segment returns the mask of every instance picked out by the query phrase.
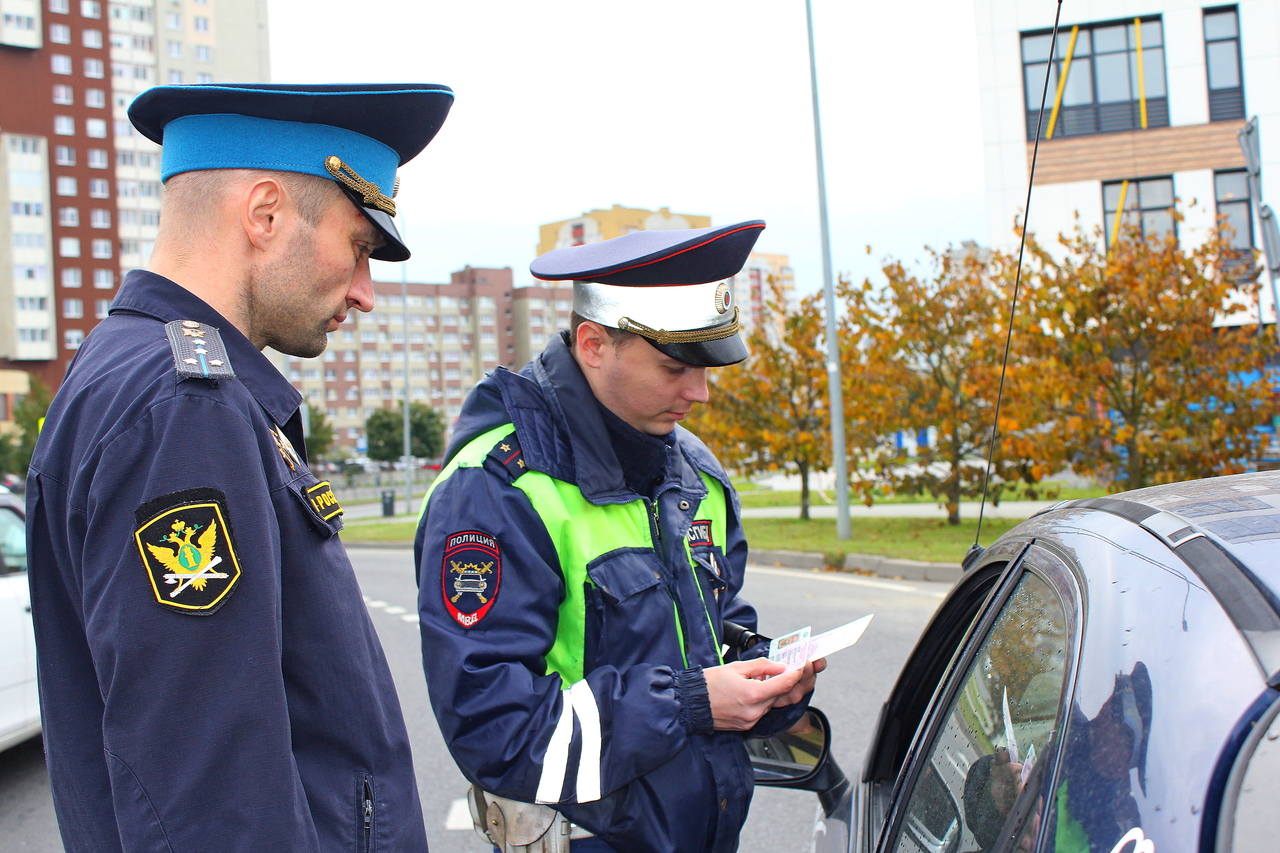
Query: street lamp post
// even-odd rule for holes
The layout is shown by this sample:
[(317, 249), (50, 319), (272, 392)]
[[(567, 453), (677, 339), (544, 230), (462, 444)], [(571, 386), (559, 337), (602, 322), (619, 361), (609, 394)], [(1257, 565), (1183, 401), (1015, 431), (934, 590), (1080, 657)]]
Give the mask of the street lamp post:
[(848, 477), (845, 446), (845, 427), (840, 358), (831, 255), (818, 91), (811, 0), (805, 0), (807, 25), (813, 118), (823, 262), (827, 350), (827, 370), (829, 386), (829, 401), (837, 512), (837, 537), (845, 541), (851, 538), (849, 510)]

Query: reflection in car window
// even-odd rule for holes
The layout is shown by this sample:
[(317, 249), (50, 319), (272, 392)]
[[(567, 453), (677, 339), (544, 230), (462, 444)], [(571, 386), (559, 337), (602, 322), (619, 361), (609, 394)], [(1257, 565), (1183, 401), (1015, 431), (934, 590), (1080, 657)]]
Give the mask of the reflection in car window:
[(25, 528), (23, 520), (12, 510), (0, 507), (0, 575), (26, 571), (27, 567)]
[(966, 853), (990, 850), (1003, 835), (1017, 827), (1005, 827), (1029, 781), (1043, 769), (1043, 760), (1053, 738), (1066, 675), (1067, 618), (1059, 595), (1040, 577), (1028, 572), (1019, 582), (978, 651), (953, 698), (908, 800), (895, 850), (899, 853)]

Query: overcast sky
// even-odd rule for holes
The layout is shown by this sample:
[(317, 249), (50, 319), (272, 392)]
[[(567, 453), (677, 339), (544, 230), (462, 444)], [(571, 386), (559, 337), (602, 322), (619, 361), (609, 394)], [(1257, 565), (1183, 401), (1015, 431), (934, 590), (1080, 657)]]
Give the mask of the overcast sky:
[[(715, 225), (759, 218), (768, 223), (757, 250), (790, 255), (801, 293), (821, 288), (822, 270), (804, 0), (574, 0), (377, 0), (341, 5), (302, 0), (268, 0), (273, 82), (414, 82), (447, 84), (456, 91), (456, 103), (438, 138), (403, 171), (397, 222), (415, 256), (406, 265), (410, 281), (442, 282), (462, 266), (513, 268), (516, 285), (527, 283), (540, 225), (616, 205), (709, 215)], [(977, 65), (972, 5), (964, 0), (883, 3), (813, 0), (834, 269), (860, 278), (876, 272), (882, 258), (923, 259), (923, 245), (944, 248), (968, 239), (989, 242), (984, 208)], [(377, 265), (375, 277), (399, 281), (399, 265)]]

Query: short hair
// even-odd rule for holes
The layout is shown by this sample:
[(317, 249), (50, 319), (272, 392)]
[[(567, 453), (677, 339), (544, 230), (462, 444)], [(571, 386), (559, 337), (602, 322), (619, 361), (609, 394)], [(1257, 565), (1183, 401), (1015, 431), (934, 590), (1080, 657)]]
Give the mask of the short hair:
[(172, 176), (165, 184), (162, 220), (167, 212), (171, 221), (175, 215), (185, 223), (197, 223), (202, 220), (204, 212), (213, 207), (210, 201), (221, 196), (233, 184), (255, 174), (266, 174), (277, 179), (284, 187), (302, 219), (313, 228), (318, 226), (327, 211), (343, 194), (336, 182), (315, 176), (292, 172), (239, 169), (220, 169), (187, 172)]
[[(597, 321), (593, 321), (605, 329), (612, 342), (618, 346), (622, 346), (639, 337), (636, 333), (626, 331), (606, 325)], [(571, 348), (576, 346), (576, 337), (578, 328), (586, 319), (575, 311), (570, 314), (570, 333), (569, 342)]]

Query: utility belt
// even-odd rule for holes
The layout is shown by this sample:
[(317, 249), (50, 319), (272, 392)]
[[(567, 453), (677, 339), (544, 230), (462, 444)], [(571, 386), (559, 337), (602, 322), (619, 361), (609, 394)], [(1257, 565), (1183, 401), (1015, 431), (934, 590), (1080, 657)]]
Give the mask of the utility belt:
[(556, 810), (546, 805), (523, 803), (486, 792), (472, 784), (467, 799), (476, 833), (505, 853), (569, 853), (571, 840), (593, 837), (593, 833), (574, 824)]

